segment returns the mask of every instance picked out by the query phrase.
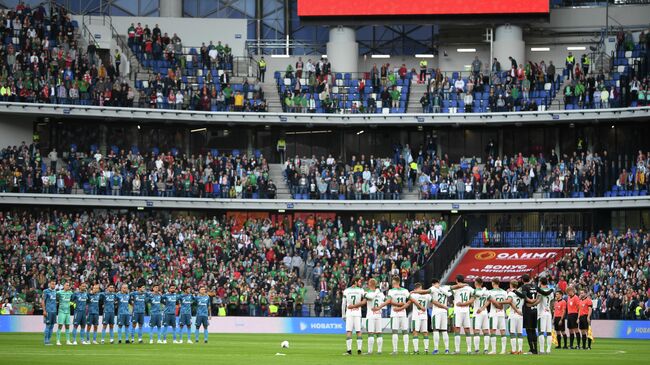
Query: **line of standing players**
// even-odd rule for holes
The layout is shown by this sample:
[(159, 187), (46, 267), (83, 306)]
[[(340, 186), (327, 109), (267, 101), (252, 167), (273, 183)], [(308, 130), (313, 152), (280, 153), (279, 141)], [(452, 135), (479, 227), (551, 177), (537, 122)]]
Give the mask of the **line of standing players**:
[[(400, 332), (403, 337), (404, 353), (409, 354), (409, 327), (412, 332), (414, 353), (419, 353), (419, 335), (423, 336), (425, 354), (429, 349), (428, 326), (429, 315), (427, 309), (432, 308), (430, 317), (433, 334), (434, 355), (439, 353), (439, 338), (443, 337), (445, 353), (449, 354), (448, 320), (450, 316), (449, 308), (453, 306), (454, 353), (460, 353), (461, 333), (466, 334), (467, 354), (480, 353), (481, 335), (483, 339), (483, 353), (488, 354), (497, 354), (497, 338), (501, 343), (500, 354), (505, 354), (507, 345), (506, 328), (510, 334), (511, 354), (523, 354), (523, 329), (525, 328), (529, 346), (529, 354), (538, 354), (550, 353), (552, 345), (552, 329), (554, 322), (559, 341), (564, 330), (559, 329), (565, 318), (558, 318), (558, 305), (562, 306), (562, 292), (554, 293), (545, 277), (540, 278), (539, 286), (534, 284), (528, 275), (521, 276), (522, 285), (517, 281), (511, 281), (508, 292), (500, 288), (500, 279), (491, 280), (492, 289), (483, 288), (483, 279), (475, 279), (474, 288), (464, 283), (464, 277), (460, 274), (453, 285), (443, 285), (435, 278), (431, 288), (425, 290), (418, 282), (412, 292), (400, 287), (400, 277), (393, 278), (392, 287), (385, 296), (378, 288), (374, 279), (369, 279), (367, 289), (362, 289), (362, 281), (359, 277), (353, 281), (353, 285), (344, 291), (342, 309), (346, 325), (346, 354), (352, 354), (352, 333), (357, 333), (357, 353), (361, 355), (363, 342), (361, 331), (361, 307), (367, 306), (365, 326), (368, 334), (368, 354), (372, 354), (376, 342), (378, 353), (382, 353), (383, 333), (381, 308), (390, 304), (390, 325), (392, 334), (392, 355), (397, 353)], [(591, 307), (590, 300), (583, 291), (584, 300), (573, 299), (576, 290), (569, 288), (569, 324), (572, 348), (574, 336), (581, 336), (577, 329), (579, 323), (584, 348), (592, 343), (587, 337)], [(407, 309), (415, 305), (408, 320)], [(454, 305), (448, 306), (450, 297)], [(473, 308), (473, 318), (469, 313)], [(564, 339), (566, 347), (566, 334)]]
[[(119, 293), (111, 283), (104, 292), (100, 291), (100, 285), (95, 283), (89, 291), (86, 283), (81, 284), (76, 292), (71, 291), (69, 282), (64, 283), (62, 290), (56, 290), (56, 280), (51, 280), (47, 289), (44, 290), (42, 303), (45, 327), (44, 336), (44, 345), (50, 345), (55, 323), (58, 324), (56, 345), (61, 345), (61, 330), (65, 327), (66, 345), (77, 345), (77, 330), (80, 329), (81, 345), (104, 343), (107, 329), (109, 330), (110, 344), (115, 343), (114, 326), (117, 325), (117, 343), (122, 343), (122, 337), (127, 344), (135, 342), (136, 328), (139, 343), (143, 343), (143, 330), (146, 312), (150, 315), (149, 324), (150, 332), (149, 343), (167, 343), (167, 330), (171, 326), (173, 342), (177, 344), (183, 343), (183, 329), (187, 329), (187, 343), (191, 345), (192, 307), (196, 306), (194, 342), (199, 342), (199, 330), (203, 326), (204, 334), (204, 343), (208, 342), (208, 325), (211, 318), (211, 299), (205, 286), (200, 287), (198, 294), (192, 294), (192, 287), (185, 287), (185, 292), (177, 293), (175, 285), (169, 285), (167, 293), (162, 293), (158, 284), (153, 285), (150, 292), (145, 291), (145, 285), (139, 285), (136, 291), (130, 292), (127, 284), (121, 284)], [(102, 313), (102, 327), (100, 343), (97, 339), (100, 313)], [(70, 307), (74, 305), (74, 314), (71, 321)], [(72, 338), (69, 332), (72, 323)]]

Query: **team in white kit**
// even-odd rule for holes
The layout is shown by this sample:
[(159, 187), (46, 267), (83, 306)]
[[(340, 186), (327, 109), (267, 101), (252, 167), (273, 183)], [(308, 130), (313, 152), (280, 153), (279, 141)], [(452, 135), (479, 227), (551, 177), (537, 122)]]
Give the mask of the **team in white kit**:
[[(500, 289), (500, 280), (496, 278), (491, 281), (491, 289), (484, 288), (482, 279), (475, 279), (474, 288), (464, 283), (464, 277), (459, 274), (454, 285), (443, 285), (436, 279), (432, 279), (432, 286), (424, 290), (419, 282), (414, 285), (414, 290), (410, 292), (401, 286), (400, 277), (394, 277), (386, 296), (378, 287), (375, 279), (370, 279), (365, 290), (362, 278), (355, 278), (351, 286), (343, 291), (342, 312), (346, 325), (346, 355), (352, 355), (352, 335), (356, 333), (357, 353), (362, 354), (363, 341), (362, 332), (362, 307), (366, 306), (365, 330), (368, 335), (366, 355), (382, 353), (384, 324), (382, 320), (382, 308), (390, 305), (390, 319), (386, 327), (390, 326), (392, 334), (392, 355), (398, 354), (399, 334), (403, 335), (403, 353), (409, 354), (409, 331), (412, 335), (413, 354), (420, 354), (420, 339), (422, 339), (424, 354), (429, 354), (429, 319), (430, 317), (433, 340), (433, 354), (438, 354), (440, 338), (442, 337), (445, 355), (450, 353), (448, 327), (449, 314), (448, 300), (452, 298), (453, 307), (454, 353), (459, 355), (461, 346), (461, 331), (466, 337), (466, 353), (471, 354), (479, 354), (483, 336), (483, 354), (507, 354), (506, 329), (510, 337), (511, 354), (523, 354), (523, 322), (522, 311), (525, 301), (517, 291), (519, 282), (513, 280), (508, 291)], [(537, 305), (540, 323), (540, 352), (550, 352), (551, 343), (552, 305), (554, 298), (552, 294), (547, 296), (540, 295), (532, 305)], [(473, 310), (473, 319), (470, 313), (470, 306)], [(413, 306), (410, 315), (408, 309)], [(545, 286), (543, 279), (540, 283)], [(499, 341), (500, 348), (496, 349)]]

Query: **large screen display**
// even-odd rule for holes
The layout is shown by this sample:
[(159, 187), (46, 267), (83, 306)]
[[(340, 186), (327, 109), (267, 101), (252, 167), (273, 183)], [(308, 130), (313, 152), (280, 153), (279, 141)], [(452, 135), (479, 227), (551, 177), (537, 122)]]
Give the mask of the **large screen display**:
[(323, 1), (311, 0), (298, 0), (298, 15), (304, 17), (338, 17), (361, 16), (388, 16), (465, 15), (502, 14), (540, 14), (549, 12), (549, 0), (419, 0), (415, 2), (399, 0), (327, 0)]

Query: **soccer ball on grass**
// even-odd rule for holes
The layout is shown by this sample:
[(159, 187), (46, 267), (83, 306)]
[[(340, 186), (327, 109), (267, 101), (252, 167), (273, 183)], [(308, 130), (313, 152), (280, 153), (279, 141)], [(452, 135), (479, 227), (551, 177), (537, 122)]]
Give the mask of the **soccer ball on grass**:
[(289, 342), (285, 340), (286, 341), (281, 342), (281, 348), (289, 348)]

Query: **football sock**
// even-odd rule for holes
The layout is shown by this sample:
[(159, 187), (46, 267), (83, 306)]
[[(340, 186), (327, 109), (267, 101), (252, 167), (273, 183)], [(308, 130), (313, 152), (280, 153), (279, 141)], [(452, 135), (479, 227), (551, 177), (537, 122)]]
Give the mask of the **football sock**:
[(429, 338), (430, 337), (426, 336), (424, 338), (424, 348), (425, 352), (428, 352), (429, 350)]
[(394, 333), (392, 336), (392, 344), (393, 352), (397, 352), (398, 338), (398, 334)]
[(433, 334), (433, 347), (434, 351), (437, 351), (438, 349), (439, 344), (440, 334), (438, 331), (434, 331)]
[(377, 340), (377, 352), (381, 353), (382, 352), (383, 344), (383, 338), (381, 334), (379, 334)]
[(404, 334), (403, 337), (404, 351), (406, 354), (409, 350), (409, 336), (408, 334)]
[(346, 340), (346, 347), (347, 351), (351, 351), (352, 345), (352, 341), (351, 337), (347, 337)]
[(368, 336), (367, 345), (368, 346), (367, 351), (368, 353), (372, 353), (373, 351), (374, 344), (375, 340), (375, 336), (374, 335), (370, 335)]
[(443, 341), (445, 346), (445, 350), (449, 350), (449, 335), (447, 331), (444, 331), (442, 335), (443, 335)]
[(472, 343), (471, 338), (472, 337), (468, 336), (466, 337), (467, 351), (467, 352), (471, 352), (472, 350)]
[(460, 347), (461, 339), (459, 335), (455, 335), (454, 338), (455, 352), (460, 352)]

